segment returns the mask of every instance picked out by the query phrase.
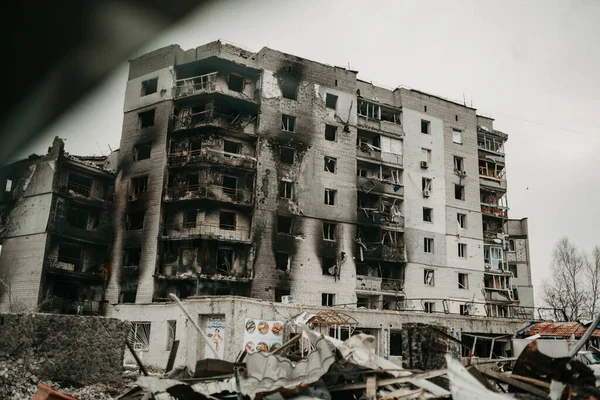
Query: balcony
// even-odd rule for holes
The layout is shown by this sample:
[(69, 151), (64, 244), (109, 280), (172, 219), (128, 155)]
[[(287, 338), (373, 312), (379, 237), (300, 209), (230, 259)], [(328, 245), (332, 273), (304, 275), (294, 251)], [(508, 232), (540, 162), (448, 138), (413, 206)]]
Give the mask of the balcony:
[(213, 127), (236, 131), (252, 135), (256, 135), (256, 117), (243, 117), (241, 111), (237, 114), (225, 114), (212, 110), (206, 110), (195, 113), (182, 113), (179, 115), (173, 115), (173, 131), (181, 131), (204, 127)]
[(382, 214), (377, 208), (374, 212), (373, 209), (364, 209), (359, 207), (357, 210), (357, 223), (367, 225), (379, 225), (383, 227), (394, 229), (403, 228), (404, 226), (404, 217), (400, 215), (391, 216)]
[(357, 243), (356, 254), (356, 260), (378, 260), (390, 262), (403, 263), (407, 262), (406, 258), (404, 246), (391, 246), (377, 242), (373, 243), (365, 243), (361, 244)]
[(98, 206), (106, 206), (110, 205), (106, 202), (111, 202), (113, 199), (113, 195), (112, 193), (101, 196), (93, 196), (92, 194), (91, 187), (87, 186), (80, 185), (75, 183), (69, 183), (69, 185), (61, 185), (59, 188), (59, 193), (66, 194), (71, 198), (83, 204), (93, 205)]
[(386, 278), (367, 276), (361, 275), (357, 275), (356, 284), (356, 290), (366, 292), (387, 292), (396, 293), (403, 292), (404, 281), (400, 279)]
[(112, 234), (112, 228), (109, 226), (101, 226), (95, 229), (91, 230), (76, 227), (72, 225), (66, 220), (56, 220), (49, 222), (48, 230), (54, 234), (71, 238), (77, 240), (102, 244), (108, 244), (111, 242)]
[(365, 144), (357, 148), (357, 157), (376, 161), (399, 165), (403, 165), (403, 157), (404, 156), (387, 152), (383, 152), (373, 147), (372, 148)]
[(102, 269), (100, 266), (88, 267), (84, 270), (84, 260), (80, 258), (68, 257), (61, 256), (61, 257), (54, 255), (47, 258), (46, 264), (48, 273), (73, 278), (81, 278), (91, 280), (102, 280), (103, 276)]
[(227, 76), (218, 72), (212, 72), (210, 73), (188, 78), (177, 80), (173, 90), (173, 99), (188, 98), (199, 95), (217, 93), (249, 102), (256, 103), (254, 99), (255, 83), (249, 84), (242, 78), (237, 82), (238, 86), (234, 87), (230, 83)]
[(480, 174), (479, 179), (480, 186), (486, 187), (486, 188), (498, 190), (502, 191), (506, 191), (507, 189), (507, 183), (505, 179), (501, 179)]
[(404, 133), (402, 127), (399, 123), (392, 121), (388, 121), (383, 119), (373, 118), (364, 115), (358, 114), (358, 126), (362, 128), (390, 133), (399, 136), (404, 136)]
[(394, 183), (389, 181), (384, 181), (377, 178), (368, 178), (359, 176), (357, 179), (357, 189), (362, 191), (366, 193), (370, 193), (389, 194), (395, 196), (404, 197), (404, 189), (403, 185)]
[(203, 148), (201, 149), (188, 151), (174, 152), (168, 154), (168, 160), (169, 166), (177, 166), (192, 165), (196, 163), (212, 163), (247, 169), (256, 169), (256, 159), (252, 157), (244, 155), (224, 152), (224, 151), (208, 148)]
[(105, 302), (95, 301), (90, 300), (78, 301), (66, 298), (52, 296), (52, 297), (44, 301), (41, 306), (43, 312), (49, 313), (64, 314), (91, 315), (104, 315), (104, 306)]
[(508, 208), (492, 204), (481, 203), (481, 211), (483, 215), (500, 218), (508, 218)]
[(251, 190), (231, 188), (212, 184), (198, 184), (179, 187), (168, 187), (164, 198), (164, 202), (190, 200), (205, 199), (241, 205), (251, 206), (254, 202), (254, 194)]
[(247, 229), (238, 229), (234, 226), (228, 226), (220, 224), (206, 224), (184, 223), (165, 224), (162, 239), (170, 240), (181, 240), (208, 239), (233, 242), (250, 243), (251, 239), (250, 231)]

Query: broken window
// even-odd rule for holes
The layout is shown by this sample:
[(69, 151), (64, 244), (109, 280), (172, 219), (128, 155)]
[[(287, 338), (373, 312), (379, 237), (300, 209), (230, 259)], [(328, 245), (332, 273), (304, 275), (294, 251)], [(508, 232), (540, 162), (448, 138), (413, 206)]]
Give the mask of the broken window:
[(382, 181), (396, 185), (401, 185), (401, 174), (400, 170), (393, 168), (387, 167), (383, 167), (380, 169), (381, 173), (380, 179), (382, 180)]
[(217, 252), (217, 272), (222, 274), (231, 275), (234, 259), (234, 250), (230, 248), (219, 248)]
[(92, 179), (73, 173), (69, 173), (68, 178), (68, 190), (80, 195), (87, 197), (89, 197), (91, 192), (92, 183)]
[(422, 161), (424, 161), (428, 163), (431, 163), (431, 151), (430, 149), (422, 148)]
[(502, 270), (503, 261), (502, 248), (497, 246), (484, 245), (484, 260), (486, 267), (491, 269)]
[(508, 264), (508, 268), (509, 270), (512, 274), (514, 278), (517, 278), (518, 276), (517, 269), (517, 265), (515, 264)]
[(223, 191), (226, 194), (230, 196), (235, 196), (237, 192), (238, 188), (238, 178), (234, 176), (230, 176), (224, 175), (222, 179)]
[(398, 111), (384, 107), (382, 107), (381, 110), (381, 120), (390, 122), (398, 124), (401, 124), (401, 113)]
[(178, 322), (174, 320), (170, 320), (168, 321), (167, 322), (167, 338), (166, 349), (167, 351), (171, 351), (174, 342), (176, 338), (176, 322)]
[(329, 141), (336, 141), (337, 131), (337, 127), (332, 125), (327, 125), (326, 123), (325, 128), (325, 139)]
[(457, 216), (457, 221), (460, 227), (464, 229), (466, 228), (466, 218), (467, 218), (466, 214), (462, 214), (458, 213)]
[(192, 154), (193, 155), (198, 154), (202, 147), (202, 140), (200, 139), (190, 139), (189, 143), (189, 147), (190, 151)]
[(391, 330), (393, 331), (390, 331), (389, 355), (392, 356), (402, 356), (402, 331), (397, 331)]
[(509, 239), (508, 242), (509, 251), (511, 252), (515, 252), (515, 243), (514, 239)]
[(291, 132), (295, 132), (295, 128), (296, 118), (297, 117), (284, 114), (282, 114), (282, 130), (284, 131)]
[(433, 247), (434, 245), (434, 239), (432, 238), (424, 238), (424, 252), (427, 253), (433, 253), (434, 251)]
[(60, 244), (58, 250), (58, 255), (57, 260), (59, 264), (57, 267), (62, 269), (69, 270), (75, 272), (81, 272), (82, 268), (82, 248), (77, 246), (66, 244)]
[(380, 106), (376, 104), (362, 100), (358, 102), (357, 109), (359, 115), (367, 117), (372, 118), (380, 119)]
[(431, 208), (423, 207), (423, 221), (428, 222), (433, 222), (432, 219), (433, 209)]
[(428, 286), (435, 286), (435, 271), (431, 269), (424, 269), (424, 284)]
[(235, 91), (238, 92), (243, 92), (245, 83), (244, 78), (238, 75), (230, 74), (228, 76), (228, 86), (229, 90)]
[(295, 151), (293, 148), (285, 147), (281, 147), (280, 150), (280, 161), (285, 164), (294, 164), (295, 155)]
[(336, 302), (336, 295), (331, 293), (322, 293), (322, 305), (325, 306), (335, 306)]
[(131, 179), (132, 191), (133, 195), (138, 195), (147, 191), (148, 183), (148, 175), (143, 176), (134, 178)]
[(293, 100), (297, 100), (297, 95), (299, 83), (299, 80), (294, 77), (287, 75), (285, 75), (280, 77), (282, 96), (287, 99)]
[(144, 211), (137, 211), (135, 212), (131, 212), (127, 214), (126, 225), (126, 230), (136, 230), (143, 229), (144, 225)]
[(332, 173), (335, 173), (337, 159), (331, 157), (325, 156), (324, 159), (324, 171)]
[(431, 186), (432, 180), (429, 178), (422, 177), (422, 189), (423, 193), (427, 192), (431, 192)]
[(332, 257), (322, 257), (322, 274), (325, 275), (334, 275), (336, 271), (335, 270), (337, 263), (336, 259)]
[(324, 194), (324, 204), (329, 205), (335, 205), (336, 195), (337, 191), (332, 189), (325, 189)]
[(282, 198), (288, 199), (292, 199), (293, 195), (293, 182), (284, 180), (280, 182), (279, 193), (279, 197)]
[(291, 292), (289, 289), (275, 289), (275, 302), (282, 302), (282, 298), (285, 296), (290, 296)]
[(368, 175), (368, 170), (364, 168), (357, 168), (357, 176), (360, 177), (367, 177)]
[(134, 351), (149, 351), (149, 346), (151, 327), (151, 322), (131, 322), (131, 328), (128, 339), (129, 343), (133, 346)]
[(424, 120), (422, 118), (421, 123), (421, 133), (426, 134), (430, 134), (430, 121)]
[(138, 266), (140, 265), (141, 255), (141, 250), (143, 250), (139, 247), (134, 247), (136, 248), (127, 248), (124, 250), (123, 259), (123, 266)]
[(191, 174), (193, 175), (189, 175), (186, 177), (186, 181), (188, 189), (189, 190), (197, 190), (199, 186), (199, 175), (197, 174)]
[(462, 144), (462, 131), (457, 129), (454, 129), (452, 130), (453, 134), (453, 143), (460, 144)]
[(459, 172), (465, 171), (464, 170), (464, 159), (461, 157), (454, 156), (454, 171)]
[(278, 216), (277, 221), (277, 232), (280, 233), (288, 234), (292, 234), (292, 230), (293, 218), (288, 216)]
[(467, 244), (463, 243), (458, 243), (458, 257), (462, 258), (466, 258), (467, 256)]
[(236, 213), (234, 212), (222, 211), (220, 212), (219, 225), (220, 229), (225, 230), (235, 230), (236, 228)]
[(424, 311), (427, 313), (434, 313), (435, 311), (435, 302), (425, 302), (423, 303), (424, 307)]
[(185, 210), (184, 215), (184, 219), (183, 221), (184, 227), (189, 228), (194, 228), (196, 227), (197, 219), (197, 210), (195, 209), (188, 209), (190, 210)]
[(328, 93), (326, 95), (326, 107), (329, 108), (336, 109), (337, 105), (338, 96)]
[(158, 78), (151, 78), (153, 79), (146, 80), (142, 82), (141, 87), (141, 96), (144, 96), (155, 93), (157, 90), (157, 86)]
[(291, 267), (291, 259), (289, 253), (281, 252), (276, 252), (275, 256), (276, 268), (276, 269), (284, 271), (289, 271)]
[(468, 289), (468, 274), (464, 273), (458, 273), (458, 288), (461, 289)]
[(134, 153), (133, 155), (134, 161), (138, 161), (151, 158), (150, 157), (151, 151), (151, 143), (142, 143), (134, 146)]
[(67, 209), (67, 213), (66, 218), (70, 225), (76, 228), (88, 230), (97, 227), (98, 219), (98, 212), (97, 210), (93, 212), (92, 211), (77, 207), (71, 207)]
[(138, 126), (142, 128), (154, 126), (155, 113), (155, 109), (152, 109), (138, 114)]
[(460, 305), (459, 306), (459, 311), (460, 315), (469, 315), (469, 306), (466, 304), (462, 304)]
[(323, 223), (323, 238), (326, 240), (335, 240), (335, 234), (336, 224), (327, 223)]
[(465, 200), (465, 187), (466, 186), (462, 185), (455, 184), (455, 199), (461, 200)]
[(223, 151), (227, 153), (238, 154), (242, 153), (241, 152), (241, 145), (240, 143), (228, 140), (224, 140), (223, 143)]

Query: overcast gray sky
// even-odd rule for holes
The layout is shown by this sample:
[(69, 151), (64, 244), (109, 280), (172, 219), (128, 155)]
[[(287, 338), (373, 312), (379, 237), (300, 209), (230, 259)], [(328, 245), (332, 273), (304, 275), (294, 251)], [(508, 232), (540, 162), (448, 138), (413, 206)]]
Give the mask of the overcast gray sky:
[[(359, 71), (359, 77), (390, 88), (402, 85), (461, 101), (463, 97), (483, 114), (495, 118), (495, 127), (511, 135), (506, 147), (507, 157), (508, 198), (511, 218), (529, 217), (534, 282), (537, 286), (547, 274), (553, 246), (561, 236), (567, 236), (587, 251), (600, 244), (600, 131), (600, 45), (600, 2), (594, 0), (562, 2), (545, 0), (535, 1), (344, 1), (305, 0), (301, 1), (224, 1), (192, 11), (187, 19), (131, 57), (174, 43), (187, 49), (221, 38), (255, 51), (265, 46), (327, 64), (351, 67)], [(125, 62), (102, 86), (51, 128), (22, 155), (45, 152), (52, 138), (57, 135), (67, 139), (67, 151), (75, 154), (106, 153), (109, 146), (118, 149), (121, 131), (123, 99), (128, 68)]]

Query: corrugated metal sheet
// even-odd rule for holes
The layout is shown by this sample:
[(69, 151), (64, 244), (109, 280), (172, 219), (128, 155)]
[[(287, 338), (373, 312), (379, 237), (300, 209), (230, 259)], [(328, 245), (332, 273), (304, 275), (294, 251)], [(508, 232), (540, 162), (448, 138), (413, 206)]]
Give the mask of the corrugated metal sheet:
[[(562, 337), (567, 338), (573, 335), (576, 338), (582, 337), (588, 328), (589, 327), (577, 322), (541, 322), (535, 324), (524, 332), (525, 337), (538, 334), (542, 336)], [(600, 337), (600, 329), (597, 329), (593, 332), (592, 337)]]

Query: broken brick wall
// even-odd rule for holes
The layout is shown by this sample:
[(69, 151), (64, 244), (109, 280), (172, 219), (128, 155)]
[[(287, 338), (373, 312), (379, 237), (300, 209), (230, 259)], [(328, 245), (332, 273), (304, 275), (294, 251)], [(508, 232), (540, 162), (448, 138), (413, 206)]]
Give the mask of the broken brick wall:
[(110, 318), (74, 316), (47, 314), (0, 314), (0, 352), (9, 353), (14, 359), (22, 359), (31, 373), (42, 379), (61, 380), (85, 383), (106, 382), (116, 382), (121, 380), (123, 361), (126, 339), (130, 329), (130, 322)]
[(437, 326), (421, 323), (402, 323), (402, 361), (403, 367), (407, 369), (430, 370), (445, 368), (446, 362), (444, 357), (446, 353), (451, 353), (455, 358), (460, 358), (460, 344), (449, 337), (447, 328), (443, 326)]

